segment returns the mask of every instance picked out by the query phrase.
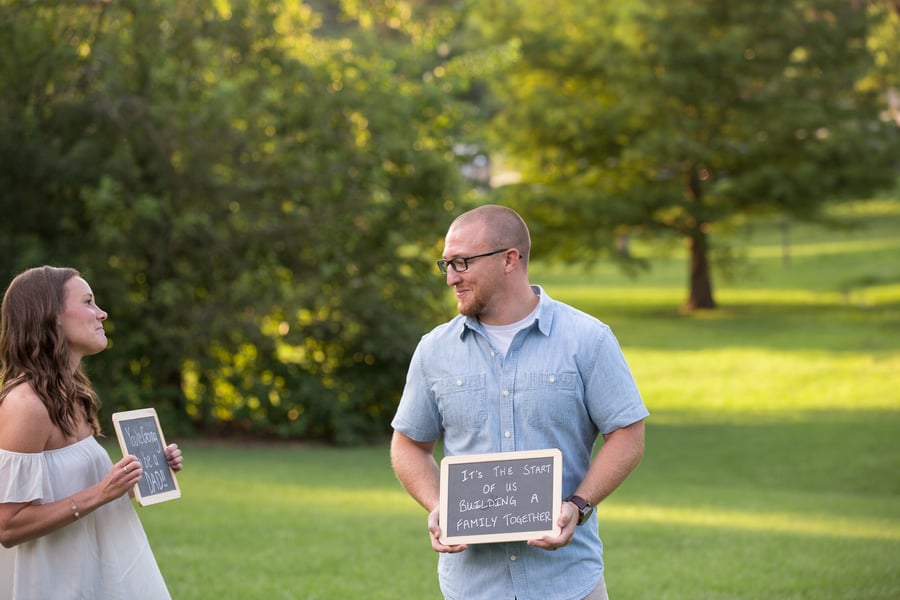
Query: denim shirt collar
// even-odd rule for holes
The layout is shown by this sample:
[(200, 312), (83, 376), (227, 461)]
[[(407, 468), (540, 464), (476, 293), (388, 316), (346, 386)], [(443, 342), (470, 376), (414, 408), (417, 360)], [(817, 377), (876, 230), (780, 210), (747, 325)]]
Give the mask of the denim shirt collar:
[[(531, 285), (532, 289), (539, 299), (538, 312), (535, 323), (538, 329), (544, 336), (549, 336), (551, 330), (553, 318), (553, 308), (554, 302), (539, 285)], [(459, 335), (462, 340), (469, 330), (485, 334), (481, 322), (475, 317), (460, 317)]]

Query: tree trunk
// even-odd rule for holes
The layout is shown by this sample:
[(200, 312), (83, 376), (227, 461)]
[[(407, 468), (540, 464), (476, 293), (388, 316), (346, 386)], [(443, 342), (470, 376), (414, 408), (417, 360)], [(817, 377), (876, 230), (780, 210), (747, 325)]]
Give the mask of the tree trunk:
[(700, 309), (712, 309), (716, 307), (713, 297), (708, 258), (707, 234), (700, 228), (698, 228), (687, 237), (690, 254), (690, 293), (689, 298), (684, 308), (689, 311)]
[(790, 223), (787, 218), (783, 218), (780, 224), (781, 234), (782, 258), (782, 265), (785, 267), (791, 267), (791, 258)]

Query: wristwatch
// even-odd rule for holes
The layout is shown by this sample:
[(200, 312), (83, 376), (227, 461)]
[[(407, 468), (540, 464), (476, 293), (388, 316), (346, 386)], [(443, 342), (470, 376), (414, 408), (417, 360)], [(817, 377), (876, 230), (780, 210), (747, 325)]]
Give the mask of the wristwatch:
[(566, 502), (571, 502), (578, 508), (579, 516), (578, 524), (579, 526), (587, 522), (593, 511), (593, 506), (584, 499), (576, 495), (572, 495), (566, 499)]

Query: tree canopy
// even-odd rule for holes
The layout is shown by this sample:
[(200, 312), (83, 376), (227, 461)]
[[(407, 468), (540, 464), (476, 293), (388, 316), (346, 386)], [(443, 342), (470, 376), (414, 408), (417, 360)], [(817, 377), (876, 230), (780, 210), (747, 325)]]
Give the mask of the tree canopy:
[(826, 202), (859, 197), (896, 181), (899, 129), (885, 114), (886, 70), (863, 86), (861, 82), (876, 71), (872, 43), (896, 65), (897, 49), (888, 50), (885, 24), (891, 13), (844, 0), (729, 2), (713, 0), (640, 0), (621, 3), (568, 2), (560, 6), (527, 2), (495, 2), (480, 24), (485, 38), (493, 42), (514, 38), (520, 41), (520, 56), (492, 88), (501, 100), (491, 125), (508, 167), (520, 174), (519, 182), (504, 188), (500, 197), (527, 213), (557, 256), (593, 258), (607, 251), (615, 257), (617, 235), (673, 235), (685, 239), (690, 252), (688, 309), (715, 307), (710, 271), (711, 231), (735, 215), (770, 213), (805, 219), (818, 218)]
[[(448, 214), (462, 194), (452, 148), (460, 112), (447, 92), (423, 82), (445, 10), (437, 6), (415, 16), (344, 11), (327, 4), (320, 13), (301, 2), (138, 0), (132, 2), (62, 3), (52, 6), (3, 2), (3, 35), (9, 46), (0, 75), (0, 184), (3, 190), (4, 279), (34, 263), (66, 263), (84, 271), (109, 314), (111, 348), (90, 362), (108, 411), (150, 401), (206, 430), (233, 429), (286, 436), (351, 441), (382, 432), (390, 418), (412, 345), (437, 312), (443, 290), (432, 262)], [(369, 32), (377, 26), (390, 30), (389, 44), (376, 46)]]

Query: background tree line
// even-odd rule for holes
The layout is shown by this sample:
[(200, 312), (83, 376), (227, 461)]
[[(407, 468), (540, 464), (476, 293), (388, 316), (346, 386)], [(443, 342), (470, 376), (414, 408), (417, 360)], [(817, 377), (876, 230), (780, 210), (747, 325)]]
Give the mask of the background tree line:
[[(672, 235), (688, 240), (691, 253), (688, 306), (714, 307), (710, 270), (713, 229), (737, 215), (767, 212), (816, 219), (823, 203), (858, 197), (896, 180), (898, 132), (887, 94), (900, 85), (898, 8), (891, 3), (841, 0), (740, 2), (635, 0), (626, 3), (495, 1), (66, 0), (58, 2), (0, 0), (0, 210), (0, 275), (5, 283), (22, 269), (47, 262), (80, 268), (109, 314), (110, 349), (88, 362), (107, 412), (154, 404), (171, 428), (208, 433), (235, 432), (350, 443), (386, 433), (413, 347), (423, 331), (452, 312), (434, 265), (448, 221), (470, 204), (495, 201), (513, 204), (531, 221), (539, 256), (586, 260), (608, 256), (627, 263), (640, 260), (615, 249), (621, 237)], [(494, 173), (513, 174), (512, 183), (494, 188), (473, 185), (460, 174), (470, 157), (462, 148), (475, 148), (491, 161)]]

